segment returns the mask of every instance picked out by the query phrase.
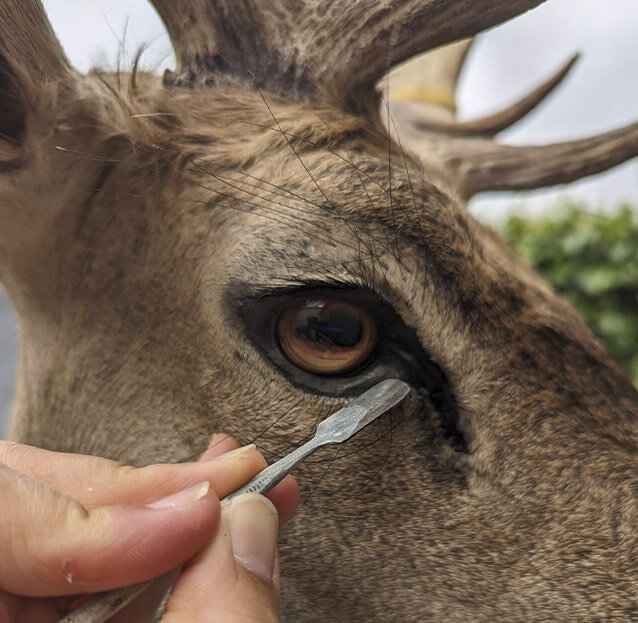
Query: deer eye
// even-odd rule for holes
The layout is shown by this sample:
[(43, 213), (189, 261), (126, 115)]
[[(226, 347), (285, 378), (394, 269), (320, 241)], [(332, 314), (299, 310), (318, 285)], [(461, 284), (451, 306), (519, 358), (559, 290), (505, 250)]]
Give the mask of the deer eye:
[(277, 337), (282, 351), (289, 361), (306, 372), (322, 375), (335, 375), (351, 372), (367, 362), (375, 346), (377, 333), (374, 320), (366, 310), (350, 303), (321, 298), (300, 301), (283, 311), (277, 323)]
[(389, 304), (373, 292), (341, 286), (312, 286), (298, 288), (241, 294), (236, 300), (238, 312), (244, 322), (248, 338), (289, 380), (307, 390), (329, 395), (349, 395), (367, 388), (384, 378), (401, 378), (410, 382), (421, 383), (423, 353), (414, 331), (405, 325)]
[(306, 391), (333, 396), (350, 396), (370, 387), (384, 378), (404, 379), (416, 388), (424, 388), (434, 409), (439, 413), (443, 432), (455, 448), (465, 451), (465, 442), (458, 424), (460, 418), (455, 398), (446, 375), (422, 347), (415, 331), (404, 323), (391, 306), (374, 292), (337, 285), (327, 284), (286, 290), (241, 292), (241, 287), (228, 289), (234, 298), (228, 302), (237, 306), (237, 312), (244, 322), (248, 339), (292, 382)]

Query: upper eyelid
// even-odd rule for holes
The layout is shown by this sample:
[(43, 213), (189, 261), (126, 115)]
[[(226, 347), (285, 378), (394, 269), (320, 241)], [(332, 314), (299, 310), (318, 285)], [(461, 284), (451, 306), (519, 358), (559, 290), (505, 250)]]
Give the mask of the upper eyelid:
[(242, 303), (248, 303), (254, 300), (266, 298), (293, 296), (301, 295), (305, 292), (317, 291), (354, 292), (368, 294), (372, 296), (379, 296), (373, 290), (356, 282), (344, 281), (302, 280), (296, 282), (291, 280), (285, 285), (276, 285), (232, 283), (230, 289), (234, 298)]

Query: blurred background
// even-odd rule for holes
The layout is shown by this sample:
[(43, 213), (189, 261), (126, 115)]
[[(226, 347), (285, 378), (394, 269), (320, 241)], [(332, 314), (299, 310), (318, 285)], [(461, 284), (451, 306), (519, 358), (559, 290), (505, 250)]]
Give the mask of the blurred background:
[[(638, 74), (635, 69), (638, 56), (638, 3), (634, 0), (551, 0), (540, 7), (480, 37), (470, 54), (459, 88), (460, 118), (473, 118), (508, 105), (552, 73), (577, 50), (583, 55), (564, 83), (533, 113), (500, 136), (510, 144), (546, 143), (582, 137), (621, 126), (638, 119)], [(638, 160), (571, 185), (525, 193), (487, 193), (472, 200), (471, 211), (503, 232), (506, 238), (534, 263), (557, 289), (572, 299), (630, 376), (638, 384), (638, 358), (635, 345), (638, 326), (638, 228), (635, 221), (638, 202)], [(127, 69), (140, 46), (146, 46), (142, 68), (160, 72), (174, 63), (167, 37), (160, 21), (146, 0), (44, 0), (45, 7), (70, 60), (83, 72), (94, 66), (111, 69)], [(0, 287), (0, 438), (6, 429), (16, 373), (17, 329), (12, 310)]]

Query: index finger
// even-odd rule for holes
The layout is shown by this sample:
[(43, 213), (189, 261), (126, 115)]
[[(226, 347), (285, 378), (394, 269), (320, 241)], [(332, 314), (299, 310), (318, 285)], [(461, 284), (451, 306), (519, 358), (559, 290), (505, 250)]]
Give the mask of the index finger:
[[(203, 481), (208, 481), (218, 497), (223, 498), (234, 490), (237, 482), (245, 482), (266, 466), (265, 458), (251, 445), (198, 463), (158, 464), (137, 468), (126, 466), (111, 460), (93, 456), (50, 451), (9, 441), (0, 441), (0, 462), (78, 500), (87, 508), (117, 504), (146, 504)], [(234, 442), (227, 443), (221, 449), (234, 445)]]

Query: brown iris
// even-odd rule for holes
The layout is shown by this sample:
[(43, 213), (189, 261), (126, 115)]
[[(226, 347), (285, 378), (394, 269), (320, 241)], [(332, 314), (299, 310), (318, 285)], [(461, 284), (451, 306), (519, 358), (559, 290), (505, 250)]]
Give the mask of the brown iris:
[(313, 374), (332, 375), (343, 374), (356, 368), (366, 361), (375, 345), (376, 337), (376, 329), (374, 321), (368, 312), (361, 308), (346, 302), (327, 299), (313, 299), (302, 301), (290, 307), (280, 316), (277, 327), (279, 341), (282, 351), (291, 362), (300, 368)]

